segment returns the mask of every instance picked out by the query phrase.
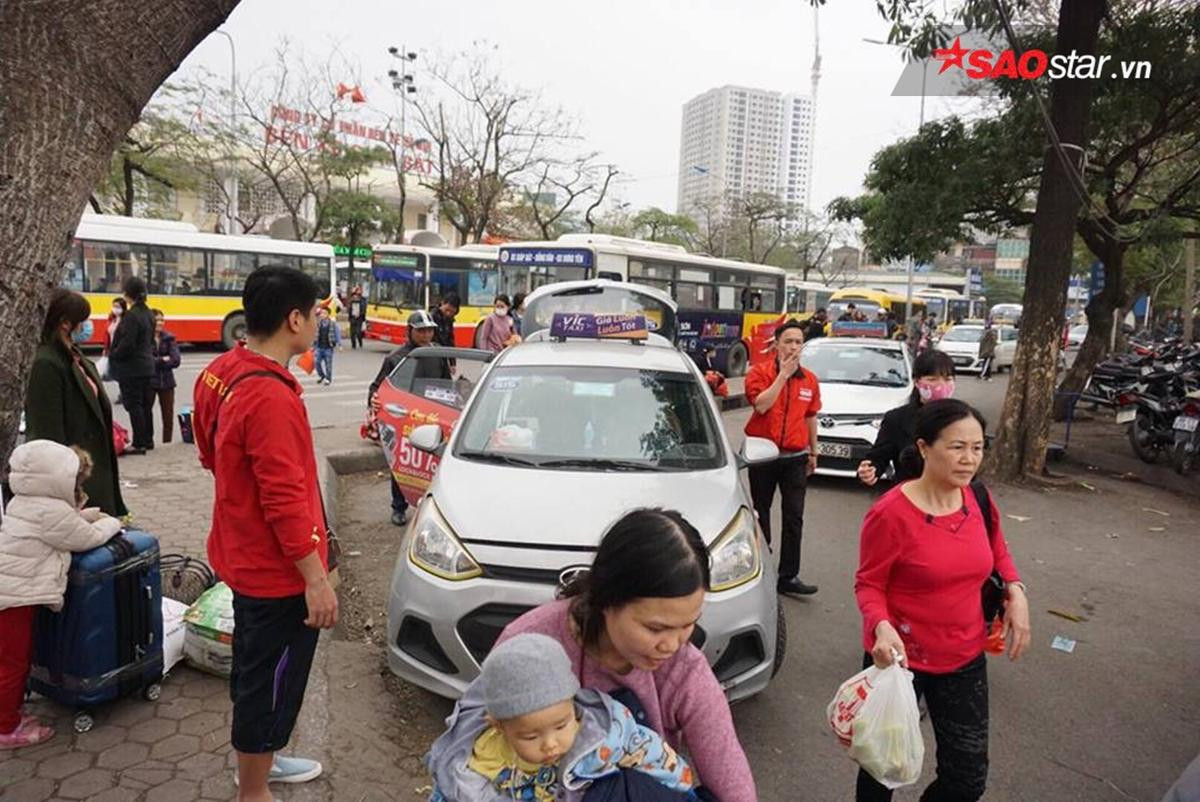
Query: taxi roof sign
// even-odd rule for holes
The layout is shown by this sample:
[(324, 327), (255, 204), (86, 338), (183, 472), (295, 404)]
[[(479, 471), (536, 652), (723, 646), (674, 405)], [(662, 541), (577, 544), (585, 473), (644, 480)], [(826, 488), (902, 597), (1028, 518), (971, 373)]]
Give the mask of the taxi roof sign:
[(553, 314), (550, 330), (550, 337), (564, 339), (570, 338), (644, 340), (648, 337), (647, 321), (645, 315), (637, 314), (607, 314), (580, 312), (561, 312)]
[(833, 324), (831, 331), (832, 336), (847, 337), (887, 338), (888, 327), (886, 322), (876, 321), (840, 321)]

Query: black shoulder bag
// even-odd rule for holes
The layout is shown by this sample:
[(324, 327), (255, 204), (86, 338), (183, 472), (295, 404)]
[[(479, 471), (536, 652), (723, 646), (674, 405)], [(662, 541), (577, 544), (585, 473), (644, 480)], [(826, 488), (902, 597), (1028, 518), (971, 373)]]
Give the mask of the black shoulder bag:
[[(338, 570), (341, 556), (340, 542), (336, 534), (329, 525), (322, 494), (319, 487), (316, 490), (321, 506), (322, 518), (327, 545), (327, 575), (331, 586), (336, 590), (340, 583), (340, 574)], [(230, 396), (234, 387), (246, 379), (257, 377), (271, 377), (287, 385), (287, 380), (275, 371), (267, 370), (249, 371), (237, 377), (225, 386), (214, 412), (214, 416), (209, 433), (209, 447), (215, 451), (215, 441), (220, 411), (224, 403)], [(214, 455), (213, 463), (215, 472), (216, 459)]]
[[(981, 594), (984, 621), (988, 624), (996, 618), (1003, 615), (1006, 596), (1006, 583), (994, 567), (992, 573), (983, 584)], [(986, 485), (978, 481), (973, 481), (971, 485), (983, 518), (994, 562), (994, 540), (995, 536), (991, 501)]]

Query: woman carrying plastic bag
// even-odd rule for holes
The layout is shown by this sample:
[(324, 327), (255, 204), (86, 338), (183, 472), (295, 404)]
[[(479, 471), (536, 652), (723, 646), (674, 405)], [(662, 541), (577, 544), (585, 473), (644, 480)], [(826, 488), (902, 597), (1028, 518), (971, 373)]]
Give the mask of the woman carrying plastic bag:
[[(991, 526), (985, 523), (980, 501), (970, 484), (982, 463), (985, 423), (979, 412), (961, 401), (949, 399), (924, 404), (916, 420), (916, 447), (922, 461), (920, 477), (895, 487), (874, 505), (864, 520), (855, 590), (864, 621), (865, 666), (887, 669), (898, 661), (911, 671), (915, 697), (925, 697), (937, 744), (937, 777), (920, 797), (925, 802), (973, 802), (984, 794), (988, 768), (988, 691), (985, 649), (987, 637), (983, 609), (983, 590), (995, 571), (1005, 593), (1002, 633), (1013, 661), (1025, 651), (1030, 639), (1028, 602), (1000, 528), (1000, 516), (994, 501), (987, 495)], [(891, 702), (904, 695), (903, 708), (911, 712), (906, 693), (882, 693), (886, 682), (899, 683), (900, 670), (892, 669), (892, 681), (883, 670), (864, 691), (862, 704), (852, 717), (855, 738), (861, 723), (864, 740), (872, 729), (872, 750), (883, 742), (886, 763), (888, 743), (910, 744), (902, 729), (893, 740), (878, 735), (881, 719), (888, 726), (909, 716), (891, 712), (870, 722), (866, 717), (874, 708), (872, 697)], [(858, 774), (857, 802), (890, 801), (892, 790), (864, 769)], [(874, 759), (872, 755), (858, 754), (858, 759)]]
[(915, 783), (920, 777), (924, 754), (924, 745), (920, 727), (920, 715), (913, 686), (913, 676), (895, 658), (891, 665), (881, 669), (873, 665), (843, 683), (827, 710), (830, 724), (841, 743), (848, 748), (850, 756), (873, 778), (889, 790)]

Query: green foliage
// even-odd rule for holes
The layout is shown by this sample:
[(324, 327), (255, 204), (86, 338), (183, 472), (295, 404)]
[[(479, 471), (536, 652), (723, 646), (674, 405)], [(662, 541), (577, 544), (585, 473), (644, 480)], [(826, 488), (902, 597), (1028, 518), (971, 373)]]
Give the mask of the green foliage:
[(398, 212), (380, 198), (368, 193), (346, 189), (335, 189), (327, 197), (323, 207), (324, 217), (321, 236), (335, 243), (353, 248), (367, 242), (371, 234), (396, 227)]
[(633, 236), (644, 239), (681, 245), (690, 248), (694, 246), (699, 230), (697, 223), (686, 215), (668, 213), (656, 207), (652, 207), (636, 213), (630, 222), (630, 228)]

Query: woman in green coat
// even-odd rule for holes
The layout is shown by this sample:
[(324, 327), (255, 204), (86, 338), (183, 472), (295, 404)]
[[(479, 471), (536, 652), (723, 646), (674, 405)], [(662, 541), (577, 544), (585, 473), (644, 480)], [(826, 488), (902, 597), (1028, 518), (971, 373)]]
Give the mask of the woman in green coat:
[(96, 506), (109, 515), (120, 517), (128, 514), (120, 493), (118, 469), (112, 434), (112, 408), (95, 365), (81, 353), (75, 341), (84, 342), (90, 338), (90, 304), (82, 295), (59, 287), (53, 293), (32, 367), (25, 401), (26, 439), (47, 439), (68, 446), (79, 446), (91, 455), (94, 465), (92, 475), (84, 486), (89, 506)]

